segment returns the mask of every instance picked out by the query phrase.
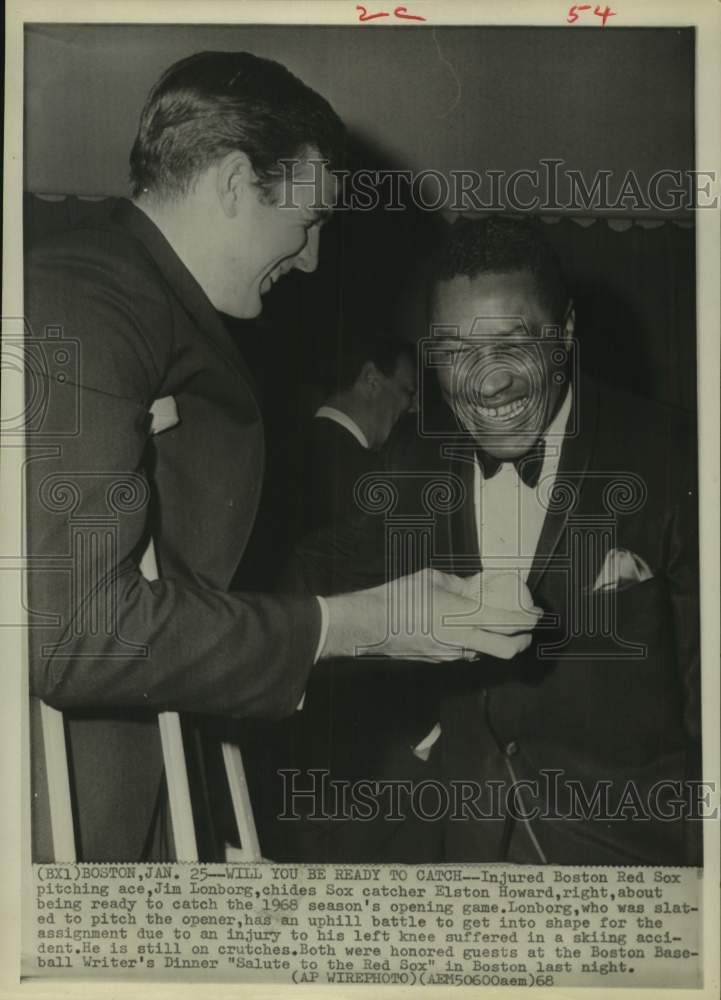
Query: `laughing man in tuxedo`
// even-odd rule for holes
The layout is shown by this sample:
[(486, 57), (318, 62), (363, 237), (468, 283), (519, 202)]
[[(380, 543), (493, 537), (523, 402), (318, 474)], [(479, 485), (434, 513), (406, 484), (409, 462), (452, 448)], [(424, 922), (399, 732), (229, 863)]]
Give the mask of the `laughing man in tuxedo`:
[[(384, 477), (390, 500), (384, 515), (370, 513), (349, 526), (330, 559), (316, 539), (299, 554), (308, 578), (325, 575), (325, 586), (344, 588), (362, 572), (367, 582), (381, 567), (389, 533), (427, 514), (430, 483), (445, 484), (447, 502), (437, 511), (430, 544), (416, 545), (407, 563), (393, 566), (394, 574), (427, 562), (466, 577), (480, 604), (533, 604), (544, 611), (530, 648), (510, 663), (490, 662), (482, 674), (459, 662), (440, 673), (439, 719), (415, 748), (448, 791), (441, 855), (448, 860), (578, 864), (699, 864), (701, 824), (693, 820), (694, 782), (699, 776), (699, 695), (696, 440), (683, 413), (596, 382), (578, 372), (573, 308), (557, 258), (536, 224), (496, 216), (485, 220), (458, 220), (437, 256), (431, 298), (431, 335), (423, 344), (424, 364), (436, 370), (443, 403), (405, 421)], [(389, 760), (398, 756), (391, 729), (375, 741), (386, 740)], [(375, 532), (375, 568), (367, 554)]]

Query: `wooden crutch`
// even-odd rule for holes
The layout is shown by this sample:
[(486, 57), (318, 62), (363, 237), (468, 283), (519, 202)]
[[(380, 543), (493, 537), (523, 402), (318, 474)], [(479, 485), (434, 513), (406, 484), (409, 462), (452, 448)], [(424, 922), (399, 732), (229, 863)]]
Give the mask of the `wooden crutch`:
[[(69, 772), (62, 713), (41, 702), (41, 722), (47, 775), (51, 832), (55, 861), (74, 862), (76, 858), (74, 831), (71, 805)], [(198, 861), (198, 855), (185, 756), (179, 715), (174, 712), (161, 712), (158, 717), (176, 859), (181, 862)], [(261, 855), (241, 753), (234, 743), (222, 743), (222, 754), (241, 845), (239, 850), (226, 844), (226, 859), (231, 860), (260, 861)], [(175, 399), (171, 395), (155, 401), (150, 409), (152, 419), (151, 433), (156, 434), (175, 426), (179, 421)], [(154, 543), (151, 539), (140, 563), (140, 571), (147, 580), (159, 579)]]

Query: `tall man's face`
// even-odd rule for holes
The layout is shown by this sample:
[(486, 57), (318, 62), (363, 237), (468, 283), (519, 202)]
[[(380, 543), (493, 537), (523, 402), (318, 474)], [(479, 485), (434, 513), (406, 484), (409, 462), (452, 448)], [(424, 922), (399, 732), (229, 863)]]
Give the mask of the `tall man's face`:
[(511, 460), (528, 452), (551, 420), (566, 389), (565, 353), (573, 331), (574, 318), (570, 304), (564, 317), (553, 316), (538, 288), (534, 277), (528, 271), (497, 274), (482, 274), (473, 278), (459, 276), (438, 283), (435, 290), (432, 317), (433, 327), (447, 329), (449, 334), (433, 339), (441, 391), (461, 428), (470, 433), (481, 448), (502, 461)]
[(234, 236), (228, 266), (233, 269), (235, 283), (233, 308), (225, 310), (241, 318), (253, 318), (262, 311), (262, 299), (281, 276), (294, 269), (310, 273), (317, 268), (320, 242), (320, 230), (335, 199), (335, 180), (325, 167), (306, 160), (296, 164), (293, 171), (267, 194), (251, 180), (245, 186), (239, 210), (234, 219)]

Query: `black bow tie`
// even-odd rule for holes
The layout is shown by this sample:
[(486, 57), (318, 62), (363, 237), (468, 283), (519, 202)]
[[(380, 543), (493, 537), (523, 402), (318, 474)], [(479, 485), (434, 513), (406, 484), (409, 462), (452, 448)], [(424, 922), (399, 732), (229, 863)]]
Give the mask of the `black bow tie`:
[[(545, 442), (541, 437), (529, 452), (513, 460), (513, 464), (519, 476), (526, 486), (533, 489), (537, 486), (540, 476), (545, 456)], [(485, 480), (493, 478), (499, 470), (503, 462), (499, 459), (478, 448), (476, 454)]]

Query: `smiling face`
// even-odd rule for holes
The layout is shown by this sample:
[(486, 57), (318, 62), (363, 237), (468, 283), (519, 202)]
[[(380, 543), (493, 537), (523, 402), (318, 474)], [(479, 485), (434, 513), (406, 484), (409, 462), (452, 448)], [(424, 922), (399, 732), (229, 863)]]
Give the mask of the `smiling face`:
[(317, 268), (320, 240), (320, 230), (329, 213), (329, 209), (315, 207), (333, 205), (335, 183), (331, 173), (311, 162), (301, 161), (295, 168), (293, 175), (278, 184), (267, 195), (258, 185), (251, 183), (246, 186), (241, 210), (235, 218), (235, 249), (227, 265), (233, 269), (235, 307), (232, 314), (244, 318), (253, 318), (262, 311), (262, 298), (282, 275), (294, 269), (310, 273)]
[(501, 461), (511, 460), (528, 453), (550, 422), (566, 390), (566, 350), (573, 332), (573, 312), (569, 305), (564, 317), (554, 317), (545, 303), (532, 273), (521, 271), (508, 273), (483, 273), (475, 277), (459, 276), (439, 282), (435, 289), (432, 320), (434, 327), (452, 328), (453, 335), (434, 338), (434, 350), (440, 357), (438, 376), (442, 393), (461, 427), (472, 435), (478, 445)]

